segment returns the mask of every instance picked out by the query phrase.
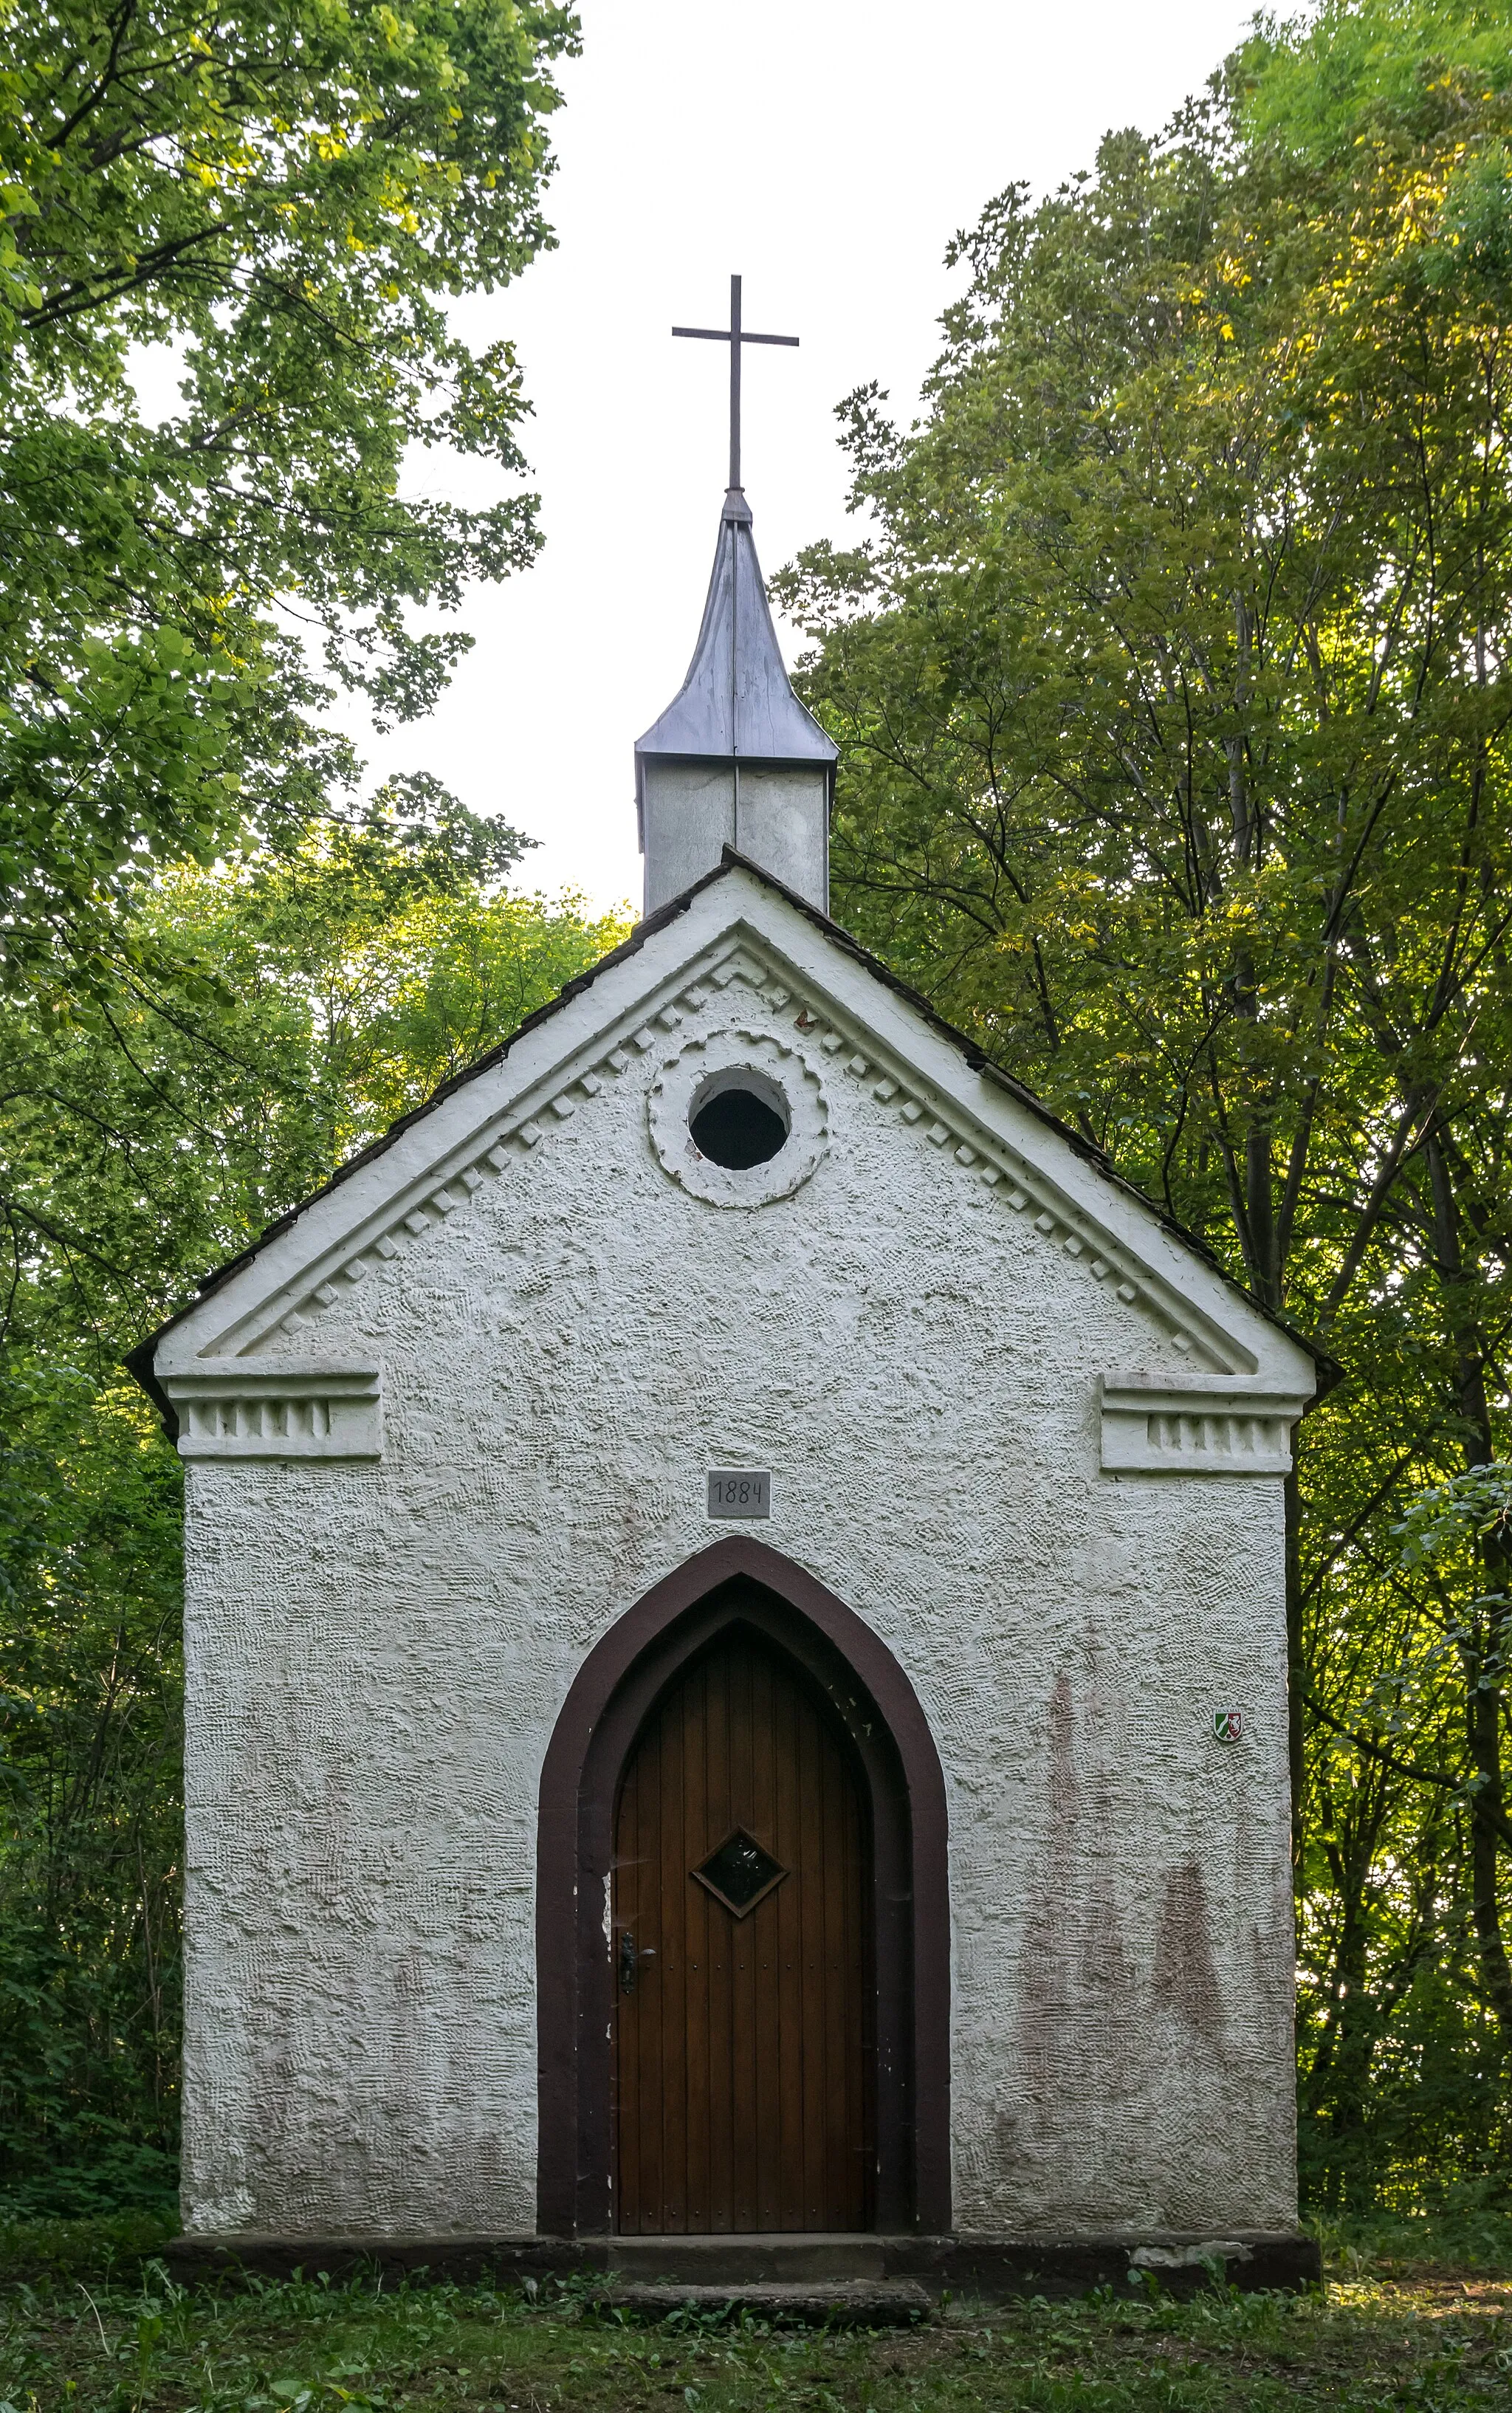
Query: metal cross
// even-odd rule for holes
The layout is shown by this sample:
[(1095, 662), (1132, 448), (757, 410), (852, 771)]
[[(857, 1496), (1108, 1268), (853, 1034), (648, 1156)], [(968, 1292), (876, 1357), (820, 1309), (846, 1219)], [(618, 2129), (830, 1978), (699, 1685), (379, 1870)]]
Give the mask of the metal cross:
[(749, 343), (797, 348), (800, 338), (752, 333), (743, 330), (741, 315), (741, 276), (731, 275), (730, 326), (726, 331), (675, 326), (672, 330), (673, 336), (724, 341), (730, 345), (730, 488), (741, 488), (740, 424), (742, 346)]

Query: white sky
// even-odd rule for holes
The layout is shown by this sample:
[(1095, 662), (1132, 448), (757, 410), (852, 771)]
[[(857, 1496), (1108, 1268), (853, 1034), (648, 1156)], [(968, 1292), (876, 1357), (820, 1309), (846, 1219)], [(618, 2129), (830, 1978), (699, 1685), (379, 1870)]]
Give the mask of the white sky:
[[(433, 718), (379, 738), (348, 706), (342, 712), (375, 776), (428, 767), (479, 811), (500, 814), (541, 842), (517, 876), (525, 888), (575, 886), (600, 908), (640, 896), (630, 749), (682, 682), (702, 609), (726, 473), (728, 353), (722, 345), (672, 341), (671, 324), (724, 325), (731, 272), (743, 274), (746, 325), (801, 337), (801, 349), (746, 349), (743, 474), (768, 573), (808, 540), (852, 532), (832, 407), (855, 385), (878, 377), (907, 416), (936, 348), (937, 316), (958, 283), (941, 265), (945, 244), (1007, 182), (1023, 177), (1039, 193), (1084, 166), (1110, 125), (1156, 129), (1233, 47), (1253, 0), (583, 0), (584, 57), (561, 70), (566, 105), (553, 122), (559, 166), (545, 204), (560, 242), (510, 289), (465, 303), (460, 322), (474, 340), (516, 339), (535, 415), (524, 430), (547, 543), (528, 574), (469, 593), (463, 621), (477, 642)], [(410, 487), (479, 502), (500, 489), (480, 466), (420, 454)]]

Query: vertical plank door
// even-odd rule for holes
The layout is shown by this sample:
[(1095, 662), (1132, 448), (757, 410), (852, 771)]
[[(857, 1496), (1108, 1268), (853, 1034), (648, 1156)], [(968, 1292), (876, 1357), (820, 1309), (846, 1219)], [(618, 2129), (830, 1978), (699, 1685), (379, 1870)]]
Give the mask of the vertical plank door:
[(643, 1728), (626, 1767), (616, 1813), (612, 1922), (615, 1964), (615, 2196), (618, 2229), (645, 2235), (864, 2229), (871, 2219), (869, 1841), (866, 1807), (849, 1745), (819, 1693), (796, 1665), (749, 1630), (735, 1627), (677, 1681)]

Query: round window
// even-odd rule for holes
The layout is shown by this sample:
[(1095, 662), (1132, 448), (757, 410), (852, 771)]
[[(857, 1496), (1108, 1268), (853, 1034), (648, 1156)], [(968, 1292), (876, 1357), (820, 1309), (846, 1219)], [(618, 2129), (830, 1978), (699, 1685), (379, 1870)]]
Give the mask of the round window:
[(711, 1074), (694, 1092), (689, 1115), (689, 1128), (696, 1148), (713, 1163), (733, 1171), (743, 1171), (768, 1162), (787, 1145), (792, 1122), (786, 1099), (778, 1083), (750, 1069), (732, 1069)]
[(726, 1028), (688, 1039), (660, 1068), (647, 1095), (647, 1117), (652, 1148), (662, 1168), (677, 1185), (709, 1204), (726, 1207), (757, 1207), (792, 1195), (809, 1179), (828, 1147), (828, 1113), (820, 1070), (800, 1049), (774, 1032)]

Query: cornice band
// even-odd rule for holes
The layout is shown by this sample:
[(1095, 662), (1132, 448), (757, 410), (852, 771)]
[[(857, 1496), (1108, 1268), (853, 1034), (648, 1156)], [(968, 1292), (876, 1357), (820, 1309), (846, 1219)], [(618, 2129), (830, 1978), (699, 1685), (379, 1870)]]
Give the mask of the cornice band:
[(1151, 1473), (1188, 1475), (1285, 1475), (1292, 1468), (1291, 1434), (1307, 1403), (1305, 1396), (1216, 1378), (1200, 1385), (1147, 1380), (1103, 1381), (1100, 1462), (1107, 1473)]
[(188, 1459), (296, 1460), (377, 1459), (382, 1456), (381, 1369), (343, 1360), (259, 1368), (245, 1359), (201, 1360), (194, 1369), (162, 1373), (159, 1378), (179, 1417), (178, 1454)]

